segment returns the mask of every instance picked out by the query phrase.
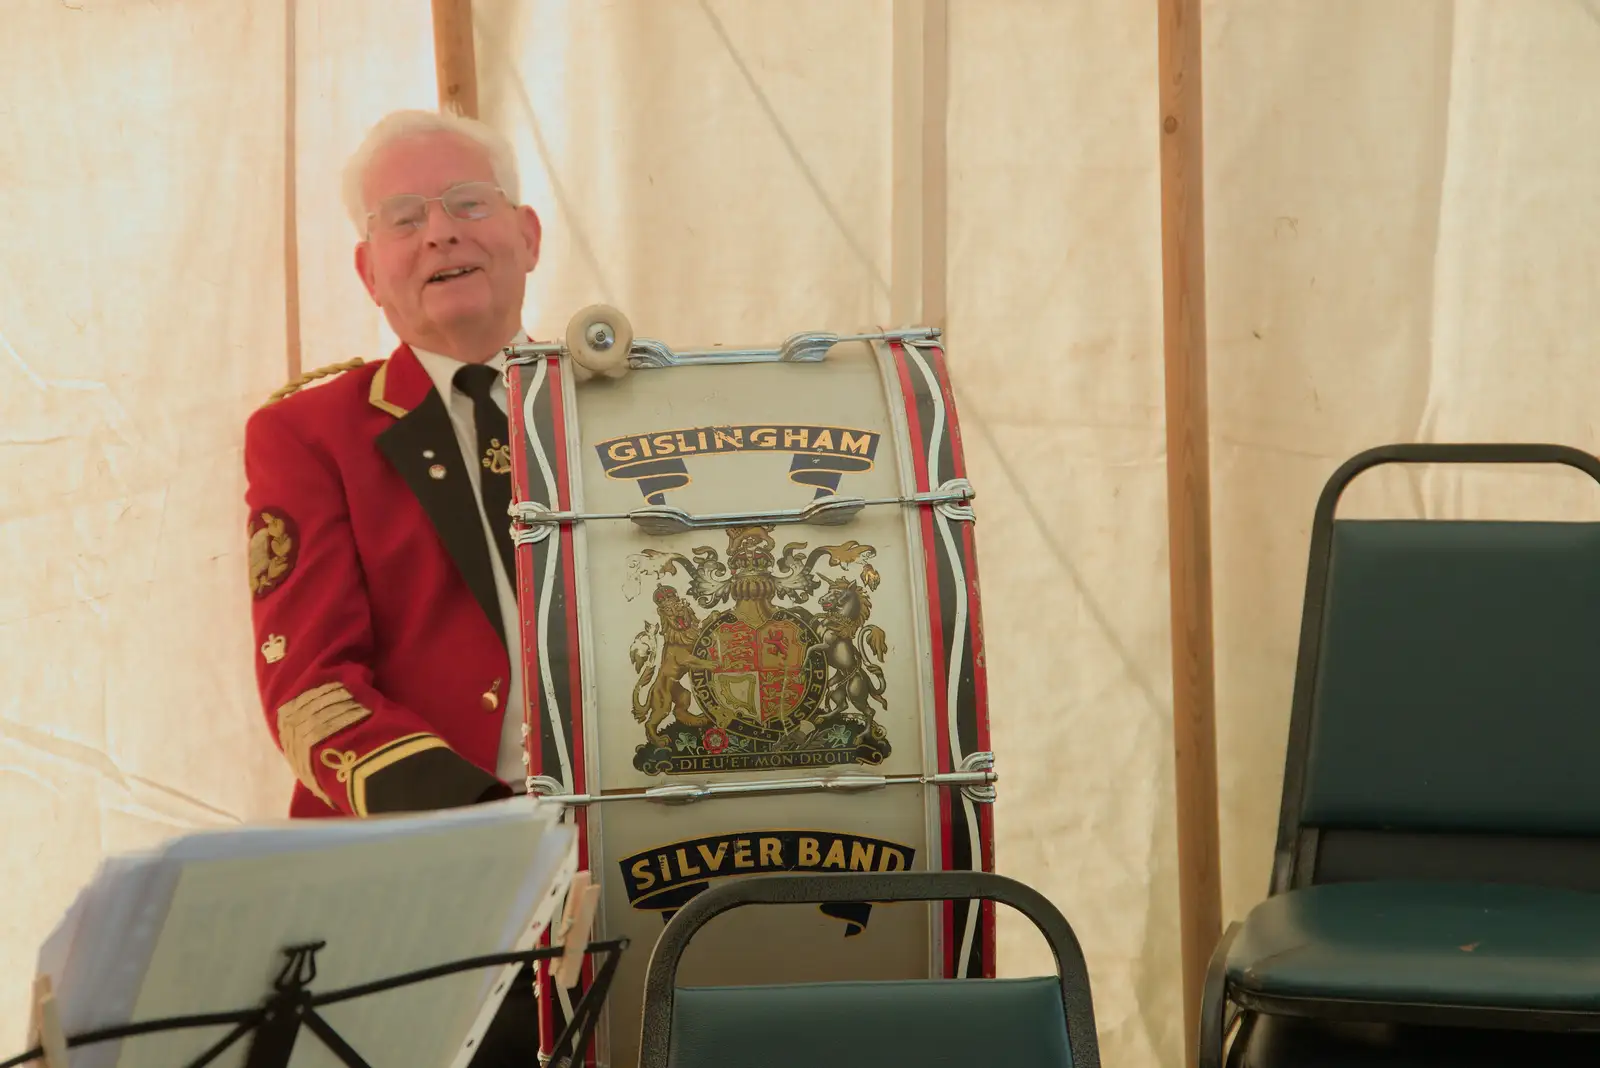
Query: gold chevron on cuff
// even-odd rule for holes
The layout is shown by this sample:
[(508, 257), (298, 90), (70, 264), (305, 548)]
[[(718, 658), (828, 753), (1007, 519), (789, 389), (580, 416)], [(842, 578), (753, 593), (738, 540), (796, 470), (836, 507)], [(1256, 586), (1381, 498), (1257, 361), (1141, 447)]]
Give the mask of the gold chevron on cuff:
[[(366, 783), (371, 776), (406, 759), (428, 750), (449, 747), (443, 738), (425, 732), (400, 737), (360, 757), (352, 759), (340, 773), (341, 782), (348, 776), (349, 799), (352, 811), (359, 816), (367, 816)], [(354, 754), (345, 754), (348, 759)]]
[(286, 758), (298, 780), (322, 801), (332, 807), (331, 799), (318, 783), (314, 769), (313, 752), (315, 747), (339, 732), (370, 717), (372, 711), (356, 702), (345, 686), (334, 681), (305, 691), (280, 707), (277, 712), (277, 726), (280, 743)]

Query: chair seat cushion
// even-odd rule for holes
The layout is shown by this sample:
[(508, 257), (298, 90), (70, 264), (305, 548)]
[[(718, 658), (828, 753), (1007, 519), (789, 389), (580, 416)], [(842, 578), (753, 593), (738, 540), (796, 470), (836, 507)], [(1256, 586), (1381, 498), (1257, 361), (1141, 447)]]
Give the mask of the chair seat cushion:
[(674, 995), (670, 1064), (675, 1068), (839, 1068), (905, 1065), (920, 1068), (969, 1068), (974, 1065), (1004, 1065), (1008, 1068), (1068, 1068), (1071, 1064), (1060, 981), (1055, 977), (1016, 979), (835, 982), (728, 987), (679, 988)]
[(1265, 997), (1347, 1000), (1386, 1004), (1483, 1006), (1585, 1012), (1600, 1011), (1600, 894), (1530, 886), (1428, 882), (1371, 882), (1319, 885), (1272, 896), (1251, 911), (1227, 954), (1229, 984), (1240, 992)]
[(1454, 1028), (1340, 1023), (1306, 1018), (1259, 1016), (1229, 1051), (1228, 1068), (1581, 1068), (1591, 1068), (1600, 1062), (1600, 1035)]

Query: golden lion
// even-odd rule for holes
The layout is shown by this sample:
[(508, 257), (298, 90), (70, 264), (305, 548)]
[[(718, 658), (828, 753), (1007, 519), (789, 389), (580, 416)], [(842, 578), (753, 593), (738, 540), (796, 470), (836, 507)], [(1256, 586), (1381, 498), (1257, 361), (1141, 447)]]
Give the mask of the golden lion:
[(636, 642), (632, 651), (633, 664), (639, 675), (634, 691), (633, 714), (637, 722), (644, 724), (650, 740), (658, 746), (667, 746), (668, 740), (659, 728), (670, 715), (687, 726), (703, 726), (710, 722), (709, 716), (689, 712), (691, 693), (679, 680), (692, 669), (716, 669), (717, 663), (694, 655), (692, 648), (698, 636), (700, 621), (687, 601), (669, 586), (658, 586), (654, 594), (660, 624), (655, 629), (660, 639), (659, 649), (653, 649), (648, 641)]

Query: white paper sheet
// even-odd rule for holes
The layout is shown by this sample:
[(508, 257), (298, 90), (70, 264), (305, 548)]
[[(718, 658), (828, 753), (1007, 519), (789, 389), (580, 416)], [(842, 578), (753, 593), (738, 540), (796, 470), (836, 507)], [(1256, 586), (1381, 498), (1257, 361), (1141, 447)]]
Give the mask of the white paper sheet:
[[(138, 1020), (251, 1008), (268, 996), (290, 945), (324, 940), (311, 990), (326, 992), (471, 957), (531, 947), (549, 921), (571, 875), (576, 836), (555, 805), (520, 797), (493, 804), (435, 813), (359, 820), (284, 822), (190, 834), (155, 850), (107, 859), (40, 949), (38, 969), (53, 981), (68, 1035)], [(318, 1012), (372, 1065), (465, 1065), (464, 1040), (480, 1035), (503, 996), (515, 967), (465, 972), (325, 1007)], [(73, 1068), (178, 1068), (228, 1032), (221, 1026), (150, 1035), (74, 1049)], [(331, 1068), (339, 1063), (309, 1031), (301, 1031), (292, 1068)], [(243, 1065), (249, 1042), (243, 1039), (214, 1063), (220, 1068)]]

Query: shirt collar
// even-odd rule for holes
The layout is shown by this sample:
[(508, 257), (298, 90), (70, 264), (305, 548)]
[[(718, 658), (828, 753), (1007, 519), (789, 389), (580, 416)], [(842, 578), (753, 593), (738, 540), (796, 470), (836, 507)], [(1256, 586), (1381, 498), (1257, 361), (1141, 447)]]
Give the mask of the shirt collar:
[[(457, 359), (412, 345), (412, 351), (424, 368), (440, 396), (448, 402), (450, 397), (455, 373), (465, 364)], [(485, 363), (497, 371), (503, 371), (506, 357), (503, 348)], [(517, 345), (529, 343), (529, 336), (520, 328), (507, 345)]]

